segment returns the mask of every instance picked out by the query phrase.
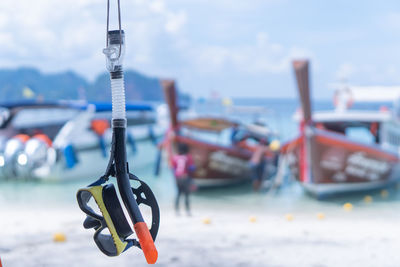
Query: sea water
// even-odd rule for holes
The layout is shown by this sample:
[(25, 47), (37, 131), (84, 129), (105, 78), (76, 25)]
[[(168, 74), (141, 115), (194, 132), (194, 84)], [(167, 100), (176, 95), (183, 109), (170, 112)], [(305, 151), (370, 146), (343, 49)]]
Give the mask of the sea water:
[[(363, 199), (367, 193), (349, 195), (322, 201), (318, 201), (306, 194), (297, 182), (287, 177), (285, 185), (281, 188), (267, 192), (253, 192), (250, 184), (245, 184), (223, 188), (218, 188), (200, 191), (193, 194), (192, 199), (193, 207), (211, 208), (232, 209), (248, 209), (257, 212), (284, 212), (334, 210), (347, 202), (359, 203), (361, 208), (372, 214), (377, 210), (391, 212), (400, 208), (400, 191), (394, 187), (388, 190), (388, 197), (382, 197), (380, 191), (368, 192), (374, 201), (374, 205), (364, 205)], [(6, 181), (0, 181), (0, 207), (26, 206), (35, 207), (52, 207), (68, 205), (76, 205), (76, 193), (78, 189), (86, 186), (99, 177), (87, 177), (71, 181), (53, 182), (32, 182), (20, 181), (16, 182)], [(257, 106), (266, 108), (264, 114), (253, 113), (229, 114), (237, 119), (247, 122), (251, 122), (255, 120), (262, 120), (272, 129), (277, 132), (282, 144), (298, 135), (298, 125), (293, 119), (293, 115), (299, 108), (299, 102), (294, 99), (235, 99), (234, 104), (240, 106)], [(174, 179), (164, 160), (160, 176), (156, 177), (154, 173), (154, 164), (135, 168), (135, 162), (130, 162), (130, 170), (151, 186), (162, 208), (172, 208), (176, 189)], [(195, 109), (198, 114), (221, 114), (227, 116), (226, 108), (217, 101), (211, 101), (206, 103), (196, 104)], [(142, 157), (156, 158), (157, 150), (150, 145), (137, 152)], [(315, 101), (313, 109), (318, 110), (328, 110), (333, 108), (331, 101)], [(372, 104), (362, 104), (355, 108), (368, 109), (379, 109), (380, 105)]]

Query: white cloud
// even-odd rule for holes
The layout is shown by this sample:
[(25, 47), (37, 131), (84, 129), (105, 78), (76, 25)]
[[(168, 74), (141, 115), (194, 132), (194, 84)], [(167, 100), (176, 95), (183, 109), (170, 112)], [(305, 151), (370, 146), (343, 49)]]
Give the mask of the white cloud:
[(158, 0), (151, 2), (149, 7), (150, 7), (151, 10), (157, 13), (165, 13), (166, 11), (165, 2), (161, 0)]
[(382, 17), (380, 23), (383, 29), (391, 31), (396, 30), (396, 31), (400, 31), (400, 12), (391, 12)]
[(174, 0), (174, 3), (181, 5), (192, 4), (201, 4), (205, 5), (210, 9), (217, 9), (223, 12), (228, 12), (232, 11), (241, 13), (246, 12), (252, 12), (258, 9), (270, 7), (274, 5), (289, 2), (288, 0), (251, 0), (243, 1), (221, 0), (216, 0), (212, 1), (206, 0), (190, 0), (190, 2), (187, 0)]
[(388, 64), (390, 65), (375, 65), (369, 64), (360, 67), (360, 71), (366, 78), (366, 80), (373, 84), (383, 84), (387, 85), (398, 84), (400, 83), (400, 72), (398, 67), (394, 65)]
[[(73, 5), (69, 1), (59, 0), (0, 0), (0, 66), (34, 65), (46, 71), (58, 71), (64, 69), (73, 69), (92, 77), (103, 70), (104, 58), (101, 52), (105, 39), (106, 4), (102, 1), (90, 0), (75, 1)], [(293, 47), (286, 48), (278, 43), (271, 41), (268, 35), (264, 32), (257, 33), (253, 40), (249, 41), (245, 44), (234, 46), (214, 44), (205, 39), (203, 43), (195, 42), (187, 37), (184, 30), (188, 20), (188, 13), (180, 7), (172, 10), (169, 5), (172, 1), (160, 0), (133, 0), (128, 2), (122, 2), (122, 24), (126, 32), (128, 49), (125, 62), (128, 67), (134, 67), (147, 70), (151, 69), (159, 71), (157, 55), (174, 57), (166, 54), (175, 53), (186, 65), (181, 68), (193, 67), (205, 71), (223, 71), (228, 67), (247, 73), (282, 72), (287, 68), (291, 58), (299, 54), (310, 55), (307, 51)], [(116, 7), (111, 5), (111, 28), (116, 26)], [(252, 3), (238, 5), (251, 10), (262, 4), (262, 0)], [(225, 1), (213, 4), (217, 6), (228, 6), (232, 4)], [(203, 27), (211, 27), (205, 23)]]
[(337, 71), (336, 70), (335, 78), (340, 81), (348, 81), (351, 77), (353, 75), (356, 73), (356, 69), (354, 65), (350, 63), (344, 63), (340, 65)]
[(378, 84), (391, 85), (400, 83), (400, 70), (397, 65), (387, 64), (389, 65), (381, 64), (356, 64), (347, 62), (340, 65), (336, 73), (335, 78), (340, 82), (346, 82), (365, 85)]
[[(294, 57), (313, 57), (312, 52), (296, 45), (283, 45), (277, 37), (272, 38), (263, 30), (268, 28), (252, 21), (254, 11), (284, 0), (259, 0), (238, 2), (234, 4), (228, 0), (223, 0), (214, 2), (199, 0), (188, 1), (178, 0), (132, 0), (122, 2), (122, 25), (126, 33), (127, 52), (124, 65), (128, 68), (134, 68), (147, 74), (175, 78), (182, 81), (182, 86), (194, 91), (206, 84), (210, 77), (228, 77), (232, 75), (265, 77), (265, 74), (287, 72)], [(46, 72), (52, 72), (70, 69), (90, 78), (105, 70), (105, 60), (101, 52), (105, 42), (106, 2), (95, 0), (74, 0), (73, 5), (70, 1), (60, 0), (0, 0), (0, 67), (12, 67), (24, 65), (32, 65)], [(111, 29), (116, 28), (116, 6), (111, 6)], [(211, 10), (220, 16), (208, 19), (205, 15)], [(205, 77), (200, 82), (195, 80), (200, 76)]]
[(194, 49), (195, 57), (199, 70), (206, 72), (211, 72), (220, 71), (225, 68), (232, 68), (237, 71), (250, 74), (275, 73), (281, 73), (287, 71), (290, 67), (291, 61), (295, 58), (312, 58), (313, 56), (311, 52), (301, 48), (295, 47), (286, 48), (279, 44), (271, 41), (266, 32), (258, 32), (255, 37), (255, 41), (252, 43), (230, 47), (210, 45), (203, 46), (199, 46)]
[(179, 32), (183, 27), (186, 24), (187, 16), (186, 12), (184, 10), (180, 10), (176, 12), (169, 10), (166, 6), (166, 2), (163, 0), (156, 0), (152, 2), (151, 2), (149, 7), (151, 11), (162, 16), (164, 19), (165, 29), (167, 32), (175, 34)]
[[(69, 1), (57, 0), (0, 0), (0, 67), (5, 67), (24, 65), (34, 65), (46, 71), (58, 71), (64, 69), (73, 69), (87, 75), (92, 76), (103, 70), (104, 58), (101, 52), (105, 42), (106, 3), (104, 1), (90, 0)], [(182, 9), (176, 12), (168, 9), (164, 0), (147, 1), (139, 0), (122, 2), (122, 24), (126, 31), (128, 48), (126, 61), (128, 66), (151, 63), (155, 48), (158, 44), (157, 40), (160, 35), (177, 34), (183, 29), (186, 22), (187, 15)], [(111, 13), (111, 25), (115, 27), (116, 23), (116, 7), (112, 6)], [(93, 66), (89, 67), (89, 58)]]
[(182, 29), (186, 22), (187, 18), (187, 16), (185, 12), (183, 11), (181, 11), (177, 13), (172, 13), (172, 12), (167, 15), (167, 22), (166, 20), (165, 28), (167, 32), (176, 34), (177, 33)]

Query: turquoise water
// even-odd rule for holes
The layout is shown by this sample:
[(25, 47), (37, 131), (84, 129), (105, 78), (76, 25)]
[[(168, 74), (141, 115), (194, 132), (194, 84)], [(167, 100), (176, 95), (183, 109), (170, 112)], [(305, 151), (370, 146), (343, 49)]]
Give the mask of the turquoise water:
[[(247, 184), (226, 188), (219, 188), (195, 193), (192, 199), (193, 206), (231, 208), (278, 210), (294, 211), (299, 210), (312, 210), (336, 208), (349, 201), (364, 206), (363, 201), (364, 194), (341, 197), (325, 201), (317, 201), (305, 194), (300, 186), (295, 182), (288, 182), (287, 186), (277, 191), (256, 193), (252, 191), (251, 185)], [(89, 178), (76, 181), (66, 182), (39, 183), (35, 182), (14, 182), (4, 181), (0, 182), (0, 204), (2, 207), (16, 205), (43, 206), (75, 205), (76, 201), (75, 197), (76, 191), (92, 182), (96, 177), (87, 177)], [(292, 119), (293, 114), (298, 108), (297, 100), (256, 100), (235, 100), (236, 105), (255, 105), (267, 107), (269, 111), (265, 116), (261, 116), (271, 127), (279, 132), (281, 141), (284, 142), (297, 135), (297, 126)], [(162, 207), (172, 207), (175, 191), (174, 180), (169, 169), (164, 165), (160, 177), (154, 177), (152, 164), (136, 169), (134, 162), (130, 162), (131, 171), (150, 185), (154, 191), (159, 202)], [(375, 208), (391, 210), (399, 208), (400, 204), (400, 191), (391, 188), (388, 198), (382, 198), (379, 191), (369, 193), (374, 199), (374, 206), (368, 206), (368, 209), (374, 210)], [(224, 108), (215, 104), (203, 104), (195, 108), (201, 113), (214, 113), (224, 113)], [(315, 109), (327, 109), (333, 105), (328, 101), (320, 101), (315, 104)], [(155, 158), (155, 150), (138, 151), (141, 157), (150, 157)], [(241, 114), (241, 119), (249, 121), (255, 119), (256, 114)]]
[[(250, 184), (245, 184), (223, 188), (210, 189), (196, 192), (191, 199), (195, 213), (197, 206), (203, 210), (208, 208), (217, 209), (245, 210), (256, 213), (261, 212), (282, 213), (291, 212), (296, 213), (340, 211), (343, 203), (350, 202), (359, 209), (363, 209), (369, 214), (377, 211), (395, 215), (400, 207), (400, 190), (393, 188), (388, 190), (389, 196), (382, 199), (380, 191), (367, 192), (374, 200), (373, 204), (366, 204), (363, 200), (366, 193), (342, 196), (322, 201), (318, 201), (304, 193), (301, 187), (295, 181), (288, 181), (286, 186), (278, 190), (267, 192), (254, 193)], [(93, 179), (87, 179), (74, 182), (48, 183), (20, 182), (0, 182), (0, 205), (15, 206), (25, 205), (34, 208), (50, 208), (76, 205), (75, 195), (77, 190), (93, 181)], [(162, 209), (172, 207), (175, 193), (175, 187), (173, 177), (165, 165), (159, 178), (152, 175), (152, 165), (135, 171), (137, 175), (147, 182), (153, 189)]]

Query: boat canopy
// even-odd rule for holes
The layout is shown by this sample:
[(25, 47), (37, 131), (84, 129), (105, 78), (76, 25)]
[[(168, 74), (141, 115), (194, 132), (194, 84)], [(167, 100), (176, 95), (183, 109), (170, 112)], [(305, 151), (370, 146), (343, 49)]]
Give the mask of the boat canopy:
[(235, 105), (231, 106), (228, 106), (227, 108), (227, 112), (232, 113), (237, 113), (241, 114), (245, 113), (250, 114), (256, 113), (254, 114), (261, 114), (270, 113), (271, 111), (271, 110), (263, 106), (257, 106), (239, 105)]
[[(112, 104), (109, 102), (97, 102), (75, 101), (69, 101), (47, 102), (25, 101), (19, 101), (21, 102), (0, 103), (0, 107), (10, 109), (21, 108), (52, 108), (50, 107), (59, 108), (72, 108), (76, 109), (85, 110), (90, 106), (94, 106), (97, 112), (103, 112), (112, 111)], [(144, 102), (142, 103), (126, 103), (126, 111), (150, 111), (154, 110), (153, 105)]]
[(277, 135), (277, 133), (272, 132), (270, 128), (265, 125), (252, 124), (248, 124), (246, 125), (245, 126), (246, 130), (250, 132), (248, 133), (252, 133), (256, 135), (265, 137), (271, 135)]
[(225, 119), (219, 118), (194, 118), (196, 119), (191, 119), (182, 121), (180, 125), (187, 127), (187, 128), (191, 128), (208, 131), (219, 132), (220, 132), (226, 129), (234, 126), (238, 124), (236, 123)]
[(398, 100), (400, 97), (400, 86), (345, 86), (345, 90), (346, 89), (350, 92), (351, 96), (353, 102), (392, 102)]
[[(348, 110), (344, 112), (328, 111), (313, 112), (312, 116), (313, 122), (381, 122), (390, 120), (392, 118), (392, 114), (388, 111), (374, 111), (352, 110)], [(298, 111), (294, 116), (295, 121), (300, 121), (302, 115)]]
[[(96, 112), (107, 112), (112, 111), (112, 104), (109, 102), (90, 102), (77, 106), (81, 109), (87, 109), (88, 106), (93, 105), (95, 108)], [(150, 111), (154, 110), (153, 106), (149, 104), (143, 103), (127, 103), (126, 106), (126, 110), (129, 111)]]

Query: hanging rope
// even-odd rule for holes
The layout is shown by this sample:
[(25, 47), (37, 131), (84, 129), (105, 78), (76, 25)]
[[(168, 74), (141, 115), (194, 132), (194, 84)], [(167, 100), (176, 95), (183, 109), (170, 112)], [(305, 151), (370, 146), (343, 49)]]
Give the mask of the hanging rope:
[[(120, 36), (120, 46), (118, 59), (119, 59), (121, 55), (122, 41), (122, 36), (121, 19), (120, 1), (121, 0), (117, 0), (118, 10), (118, 20)], [(106, 48), (108, 48), (109, 40), (109, 36), (108, 34), (109, 30), (110, 6), (110, 0), (107, 0), (107, 10), (106, 35)]]

